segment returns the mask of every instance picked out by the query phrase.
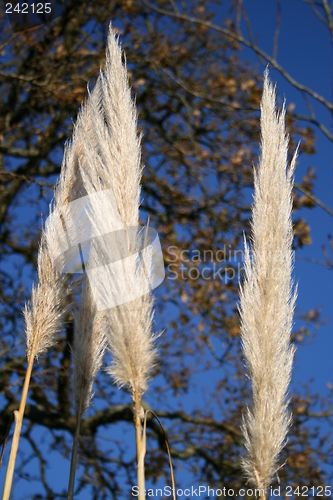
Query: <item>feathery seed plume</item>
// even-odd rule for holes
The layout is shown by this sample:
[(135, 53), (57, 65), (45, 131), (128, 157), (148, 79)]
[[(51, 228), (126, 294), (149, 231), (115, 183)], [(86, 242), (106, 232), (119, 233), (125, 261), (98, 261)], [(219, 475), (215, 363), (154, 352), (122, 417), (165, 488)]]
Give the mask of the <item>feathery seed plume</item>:
[(26, 329), (27, 358), (38, 358), (39, 355), (45, 352), (55, 343), (57, 334), (59, 333), (62, 327), (62, 321), (65, 309), (60, 306), (63, 298), (63, 289), (64, 281), (62, 276), (54, 269), (48, 252), (44, 230), (43, 229), (38, 255), (38, 281), (37, 286), (33, 285), (30, 304), (26, 304), (23, 312), (25, 317)]
[[(140, 500), (145, 499), (144, 456), (145, 444), (142, 432), (141, 418), (144, 413), (141, 406), (141, 398), (147, 388), (147, 382), (156, 358), (156, 350), (154, 344), (156, 337), (152, 331), (153, 313), (153, 298), (150, 285), (152, 276), (153, 258), (152, 248), (147, 242), (149, 230), (143, 235), (139, 228), (140, 181), (142, 173), (140, 144), (141, 138), (137, 132), (137, 115), (127, 77), (126, 61), (122, 62), (122, 51), (114, 32), (110, 26), (107, 46), (105, 70), (100, 72), (97, 92), (90, 101), (89, 117), (94, 125), (94, 136), (92, 140), (89, 127), (85, 127), (84, 115), (82, 115), (82, 127), (83, 161), (80, 165), (82, 181), (88, 195), (106, 192), (109, 198), (110, 210), (104, 210), (102, 204), (92, 202), (89, 212), (90, 223), (96, 233), (104, 236), (92, 242), (87, 273), (93, 287), (99, 289), (98, 305), (106, 310), (106, 334), (108, 345), (113, 357), (109, 372), (119, 386), (125, 386), (130, 390), (135, 406), (135, 418), (137, 461), (137, 476)], [(102, 261), (105, 266), (99, 267)], [(114, 226), (110, 231), (110, 224)]]
[[(113, 358), (110, 373), (118, 384), (127, 386), (131, 392), (135, 407), (135, 422), (138, 466), (137, 470), (140, 500), (144, 498), (144, 472), (141, 424), (142, 409), (140, 403), (142, 395), (147, 388), (147, 380), (154, 363), (156, 352), (154, 345), (155, 336), (152, 331), (153, 309), (153, 298), (151, 292), (151, 281), (153, 262), (153, 249), (147, 242), (149, 232), (147, 228), (143, 239), (139, 226), (140, 180), (142, 175), (140, 137), (137, 132), (137, 117), (135, 105), (131, 98), (131, 90), (128, 83), (126, 64), (122, 63), (122, 52), (115, 34), (110, 25), (106, 54), (105, 71), (101, 70), (95, 87), (79, 114), (73, 140), (78, 145), (69, 151), (68, 158), (72, 158), (79, 163), (75, 173), (80, 179), (80, 190), (85, 197), (84, 201), (85, 221), (82, 225), (90, 235), (84, 246), (81, 256), (86, 274), (86, 288), (81, 298), (80, 317), (77, 323), (78, 334), (74, 349), (75, 371), (75, 397), (78, 417), (73, 449), (68, 498), (73, 499), (75, 468), (79, 429), (79, 418), (84, 398), (84, 409), (89, 402), (92, 382), (101, 360), (104, 347), (103, 329)], [(94, 360), (89, 359), (82, 361), (87, 348), (97, 353)], [(76, 229), (73, 223), (68, 233), (75, 234)], [(83, 381), (87, 390), (83, 396)], [(90, 370), (91, 378), (84, 374)]]
[[(15, 428), (3, 491), (3, 500), (9, 500), (13, 476), (24, 414), (34, 359), (54, 345), (57, 335), (61, 330), (63, 318), (66, 310), (62, 305), (64, 290), (65, 278), (53, 265), (51, 254), (57, 253), (59, 249), (58, 235), (61, 230), (62, 222), (58, 219), (48, 228), (43, 228), (38, 254), (38, 270), (37, 284), (32, 287), (31, 302), (25, 304), (24, 311), (26, 340), (28, 364), (23, 387), (19, 410), (14, 410)], [(67, 176), (60, 181), (56, 191), (58, 198), (62, 199), (64, 183), (69, 190), (71, 176)], [(56, 202), (50, 205), (50, 215), (52, 215), (56, 206)]]
[[(142, 173), (140, 143), (141, 139), (137, 132), (137, 115), (135, 105), (131, 98), (131, 90), (128, 83), (126, 64), (122, 62), (122, 51), (114, 32), (110, 26), (106, 55), (106, 63), (105, 70), (100, 72), (98, 83), (98, 95), (91, 103), (89, 114), (94, 124), (95, 141), (92, 143), (88, 129), (84, 127), (84, 122), (82, 118), (82, 138), (84, 162), (80, 166), (83, 184), (88, 194), (111, 188), (114, 195), (118, 214), (125, 234), (127, 246), (126, 252), (128, 258), (121, 261), (119, 265), (124, 266), (124, 275), (132, 278), (118, 283), (108, 265), (103, 271), (107, 276), (104, 294), (116, 296), (123, 287), (128, 287), (129, 296), (137, 281), (143, 273), (150, 274), (152, 256), (147, 255), (144, 266), (140, 266), (139, 257), (134, 257), (140, 232), (136, 229), (139, 220), (140, 182)], [(154, 344), (155, 337), (152, 332), (153, 304), (152, 295), (148, 289), (146, 294), (132, 301), (118, 305), (108, 310), (106, 334), (109, 346), (113, 356), (113, 361), (109, 371), (119, 385), (126, 385), (130, 390), (134, 399), (137, 394), (140, 399), (147, 387), (147, 380), (154, 363), (156, 355)], [(107, 233), (107, 219), (100, 206), (90, 212), (92, 226), (98, 229), (99, 234)], [(94, 254), (104, 255), (107, 261), (108, 245), (100, 240)], [(118, 243), (121, 238), (118, 233)]]
[(252, 259), (245, 240), (245, 280), (240, 289), (240, 307), (242, 344), (252, 388), (252, 408), (248, 408), (242, 426), (246, 449), (246, 454), (242, 461), (244, 472), (250, 481), (265, 492), (278, 468), (278, 456), (284, 445), (291, 418), (288, 408), (287, 394), (291, 376), (294, 348), (290, 343), (290, 339), (296, 295), (291, 276), (293, 264), (292, 245), (293, 233), (291, 216), (293, 179), (297, 150), (288, 169), (287, 167), (288, 139), (285, 132), (285, 107), (278, 116), (275, 108), (276, 92), (268, 78), (267, 68), (264, 75), (264, 85), (261, 106), (261, 149), (259, 165), (254, 171), (254, 198), (251, 223), (252, 235), (251, 243)]
[(101, 312), (97, 313), (94, 299), (91, 292), (88, 279), (86, 278), (81, 294), (79, 314), (75, 319), (74, 344), (73, 352), (74, 368), (74, 387), (75, 409), (78, 416), (79, 410), (79, 406), (80, 394), (82, 390), (82, 409), (81, 414), (84, 414), (91, 402), (93, 396), (92, 387), (97, 374), (101, 366), (106, 343), (105, 334), (105, 326), (104, 317)]
[[(50, 255), (59, 254), (59, 235), (64, 227), (64, 220), (53, 219), (52, 223), (43, 228), (38, 256), (38, 282), (37, 287), (33, 286), (32, 292), (31, 305), (26, 305), (24, 313), (26, 324), (28, 358), (35, 342), (38, 338), (35, 357), (53, 345), (57, 334), (61, 330), (63, 317), (66, 309), (60, 307), (63, 294), (63, 287), (65, 279), (53, 265)], [(83, 186), (79, 181), (78, 160), (78, 152), (80, 148), (79, 136), (74, 128), (73, 141), (65, 144), (65, 150), (59, 180), (54, 191), (54, 199), (50, 206), (50, 215), (54, 214), (56, 210), (64, 206), (74, 199), (84, 195)]]
[[(97, 311), (88, 278), (85, 276), (82, 288), (79, 312), (75, 315), (75, 322), (73, 356), (74, 364), (74, 390), (75, 410), (78, 415), (80, 395), (82, 390), (82, 407), (79, 418), (83, 415), (91, 403), (93, 395), (92, 389), (93, 383), (101, 366), (106, 343), (104, 333), (105, 327), (103, 314)], [(55, 195), (55, 202), (57, 207), (63, 207), (63, 212), (65, 216), (62, 221), (69, 242), (73, 237), (73, 231), (77, 231), (76, 226), (78, 221), (71, 219), (66, 210), (74, 200), (78, 200), (88, 195), (82, 180), (81, 172), (83, 168), (90, 169), (84, 154), (84, 144), (83, 127), (91, 147), (97, 148), (96, 138), (91, 110), (99, 96), (99, 82), (97, 82), (94, 90), (81, 108), (75, 125), (71, 142), (66, 144), (60, 178)]]

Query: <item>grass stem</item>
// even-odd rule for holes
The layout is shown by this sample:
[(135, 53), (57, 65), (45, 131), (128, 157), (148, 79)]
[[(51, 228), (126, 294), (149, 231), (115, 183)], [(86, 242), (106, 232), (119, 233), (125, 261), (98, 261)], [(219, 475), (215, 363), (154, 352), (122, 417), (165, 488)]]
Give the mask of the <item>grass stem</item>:
[(138, 500), (145, 500), (145, 483), (144, 460), (144, 454), (142, 448), (143, 443), (142, 438), (141, 412), (140, 398), (136, 392), (135, 397), (135, 421), (136, 439), (137, 461), (137, 483), (139, 490)]
[(13, 477), (16, 459), (24, 414), (29, 386), (30, 382), (33, 363), (34, 359), (34, 355), (32, 354), (29, 359), (27, 368), (25, 378), (19, 409), (14, 411), (15, 427), (12, 442), (11, 449), (6, 475), (3, 492), (2, 500), (9, 500)]
[(82, 410), (83, 396), (83, 389), (81, 386), (79, 402), (79, 407), (77, 417), (75, 433), (73, 442), (71, 462), (70, 475), (69, 480), (68, 493), (67, 500), (71, 500), (73, 499), (75, 479), (76, 465), (77, 461), (78, 447), (79, 438), (81, 421)]

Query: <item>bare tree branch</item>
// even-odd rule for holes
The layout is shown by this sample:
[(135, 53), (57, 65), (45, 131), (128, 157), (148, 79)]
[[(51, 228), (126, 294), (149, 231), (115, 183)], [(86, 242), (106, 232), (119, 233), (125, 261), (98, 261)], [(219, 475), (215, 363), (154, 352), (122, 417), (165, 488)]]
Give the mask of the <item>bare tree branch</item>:
[(192, 16), (188, 16), (184, 14), (175, 13), (158, 7), (145, 0), (141, 0), (144, 5), (158, 13), (171, 17), (181, 19), (188, 22), (198, 24), (214, 30), (237, 41), (243, 45), (251, 49), (260, 56), (267, 62), (271, 64), (272, 68), (278, 70), (283, 77), (292, 85), (299, 90), (306, 93), (325, 106), (329, 111), (333, 112), (333, 104), (331, 103), (322, 96), (308, 87), (302, 84), (296, 80), (271, 56), (257, 46), (247, 40), (241, 35), (226, 28), (224, 28), (208, 21), (197, 18)]

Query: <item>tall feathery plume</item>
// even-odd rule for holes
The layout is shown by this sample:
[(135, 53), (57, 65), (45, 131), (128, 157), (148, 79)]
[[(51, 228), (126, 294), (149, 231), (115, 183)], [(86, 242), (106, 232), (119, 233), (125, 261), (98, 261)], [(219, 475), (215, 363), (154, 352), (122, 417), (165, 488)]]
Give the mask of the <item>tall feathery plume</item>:
[[(106, 343), (104, 313), (97, 311), (95, 302), (87, 276), (84, 273), (83, 278), (79, 312), (75, 314), (74, 345), (72, 350), (74, 365), (74, 381), (73, 388), (76, 417), (76, 425), (73, 443), (68, 491), (68, 499), (72, 500), (74, 492), (75, 476), (81, 420), (91, 403), (93, 395), (93, 383), (101, 366)], [(94, 127), (91, 117), (91, 108), (99, 95), (99, 83), (97, 82), (94, 91), (80, 109), (71, 140), (65, 146), (64, 156), (59, 181), (55, 190), (54, 205), (61, 217), (53, 219), (60, 221), (62, 228), (58, 229), (56, 224), (52, 223), (48, 225), (48, 240), (53, 242), (59, 248), (54, 248), (53, 255), (61, 255), (65, 238), (68, 248), (75, 248), (75, 253), (81, 247), (76, 240), (78, 233), (83, 240), (89, 236), (89, 228), (78, 226), (82, 210), (75, 215), (75, 210), (72, 209), (73, 203), (87, 198), (87, 192), (82, 182), (80, 165), (85, 163), (83, 152), (84, 148), (82, 143), (83, 135), (81, 130), (83, 126), (90, 145), (97, 147), (95, 142)], [(60, 266), (66, 267), (66, 261), (61, 261)], [(61, 233), (63, 238), (58, 238)]]
[(278, 469), (278, 456), (285, 444), (287, 432), (291, 422), (291, 416), (288, 410), (288, 388), (290, 381), (294, 352), (294, 348), (290, 343), (290, 339), (296, 295), (291, 277), (293, 264), (293, 255), (292, 251), (293, 233), (291, 216), (293, 179), (297, 150), (288, 169), (287, 167), (288, 139), (285, 132), (285, 107), (278, 116), (275, 108), (276, 92), (269, 80), (267, 68), (264, 74), (264, 85), (261, 106), (261, 151), (259, 165), (254, 171), (254, 200), (252, 210), (252, 240), (251, 244), (252, 259), (245, 239), (245, 279), (240, 291), (241, 334), (244, 354), (247, 365), (252, 388), (252, 408), (248, 408), (242, 424), (242, 430), (245, 441), (246, 454), (242, 461), (243, 469), (248, 479), (266, 496), (266, 491)]
[[(106, 55), (105, 71), (101, 71), (97, 84), (98, 88), (87, 114), (94, 125), (94, 137), (92, 141), (89, 127), (82, 126), (83, 159), (80, 169), (84, 187), (89, 195), (106, 190), (113, 193), (113, 215), (106, 217), (102, 205), (95, 206), (90, 213), (91, 224), (102, 235), (109, 233), (108, 224), (112, 218), (119, 220), (117, 230), (111, 236), (112, 240), (105, 238), (92, 245), (90, 260), (92, 271), (88, 272), (89, 278), (98, 277), (97, 261), (112, 262), (110, 255), (110, 244), (114, 250), (113, 262), (117, 261), (113, 268), (106, 264), (103, 269), (103, 280), (95, 279), (99, 284), (100, 297), (108, 297), (106, 336), (113, 359), (109, 372), (119, 386), (126, 386), (130, 390), (135, 406), (135, 420), (137, 451), (139, 498), (144, 498), (144, 472), (142, 458), (142, 429), (141, 420), (143, 413), (141, 398), (147, 388), (147, 380), (155, 361), (156, 353), (154, 345), (155, 336), (152, 331), (153, 309), (153, 298), (149, 286), (138, 298), (137, 289), (137, 282), (148, 282), (152, 264), (152, 252), (146, 252), (143, 266), (139, 264), (138, 249), (147, 236), (147, 231), (142, 235), (138, 229), (140, 194), (140, 181), (142, 173), (140, 144), (141, 138), (137, 132), (137, 115), (127, 77), (126, 61), (122, 63), (122, 51), (114, 32), (110, 26)], [(122, 302), (118, 297), (126, 297)], [(119, 272), (115, 274), (116, 266)]]
[(29, 386), (34, 359), (45, 352), (54, 345), (56, 338), (62, 327), (62, 322), (65, 310), (61, 305), (63, 297), (64, 279), (54, 268), (51, 261), (47, 244), (45, 231), (43, 228), (38, 255), (38, 281), (37, 286), (33, 285), (30, 304), (25, 305), (24, 313), (28, 364), (21, 398), (19, 410), (14, 412), (15, 427), (5, 481), (3, 493), (3, 500), (9, 499), (19, 442)]
[(38, 279), (37, 286), (33, 286), (30, 304), (26, 304), (24, 311), (28, 364), (20, 405), (19, 411), (14, 412), (15, 428), (5, 482), (3, 494), (3, 500), (9, 499), (24, 412), (33, 363), (34, 359), (43, 353), (53, 345), (61, 328), (66, 309), (61, 306), (64, 293), (65, 277), (54, 267), (51, 256), (60, 255), (62, 251), (59, 235), (65, 231), (66, 238), (68, 236), (64, 219), (53, 216), (58, 210), (67, 205), (72, 201), (85, 195), (79, 171), (79, 160), (81, 148), (80, 141), (80, 135), (74, 131), (72, 143), (66, 143), (59, 182), (57, 183), (54, 194), (54, 200), (50, 205), (50, 216), (53, 222), (43, 229), (38, 255)]

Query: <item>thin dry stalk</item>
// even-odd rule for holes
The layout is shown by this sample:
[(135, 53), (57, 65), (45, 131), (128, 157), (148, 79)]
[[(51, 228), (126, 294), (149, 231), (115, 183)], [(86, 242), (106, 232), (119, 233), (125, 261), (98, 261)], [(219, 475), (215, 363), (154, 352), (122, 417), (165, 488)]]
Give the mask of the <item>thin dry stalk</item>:
[(142, 418), (142, 412), (141, 401), (137, 393), (135, 396), (135, 409), (134, 407), (135, 415), (135, 423), (136, 441), (137, 463), (137, 483), (139, 490), (139, 495), (138, 497), (140, 500), (145, 498), (144, 492), (145, 490), (145, 478), (144, 459), (146, 451), (146, 446), (145, 441), (142, 434), (142, 426), (141, 422)]
[(290, 343), (293, 314), (296, 297), (291, 276), (293, 264), (293, 254), (292, 250), (293, 234), (291, 215), (292, 209), (292, 192), (296, 153), (288, 169), (287, 165), (288, 139), (285, 133), (285, 107), (278, 116), (275, 107), (275, 88), (269, 83), (267, 69), (264, 76), (264, 87), (261, 105), (261, 150), (259, 166), (254, 172), (254, 183), (255, 189), (252, 213), (252, 260), (245, 240), (245, 279), (240, 291), (240, 309), (243, 350), (247, 365), (252, 388), (252, 409), (248, 408), (242, 426), (246, 449), (246, 454), (242, 461), (242, 465), (247, 478), (266, 495), (266, 490), (279, 468), (278, 456), (284, 445), (291, 418), (288, 408), (288, 387), (290, 382), (294, 348)]
[(83, 396), (83, 388), (81, 388), (79, 400), (79, 406), (77, 412), (77, 416), (75, 433), (73, 443), (71, 462), (69, 482), (67, 500), (71, 500), (73, 499), (75, 480), (76, 467), (78, 450), (79, 437), (80, 433), (81, 418), (82, 414)]
[(15, 425), (11, 449), (5, 480), (3, 492), (2, 500), (9, 500), (11, 489), (15, 465), (18, 448), (19, 444), (20, 436), (24, 414), (31, 375), (33, 363), (33, 357), (30, 357), (26, 373), (20, 404), (19, 410), (14, 410), (14, 417)]

